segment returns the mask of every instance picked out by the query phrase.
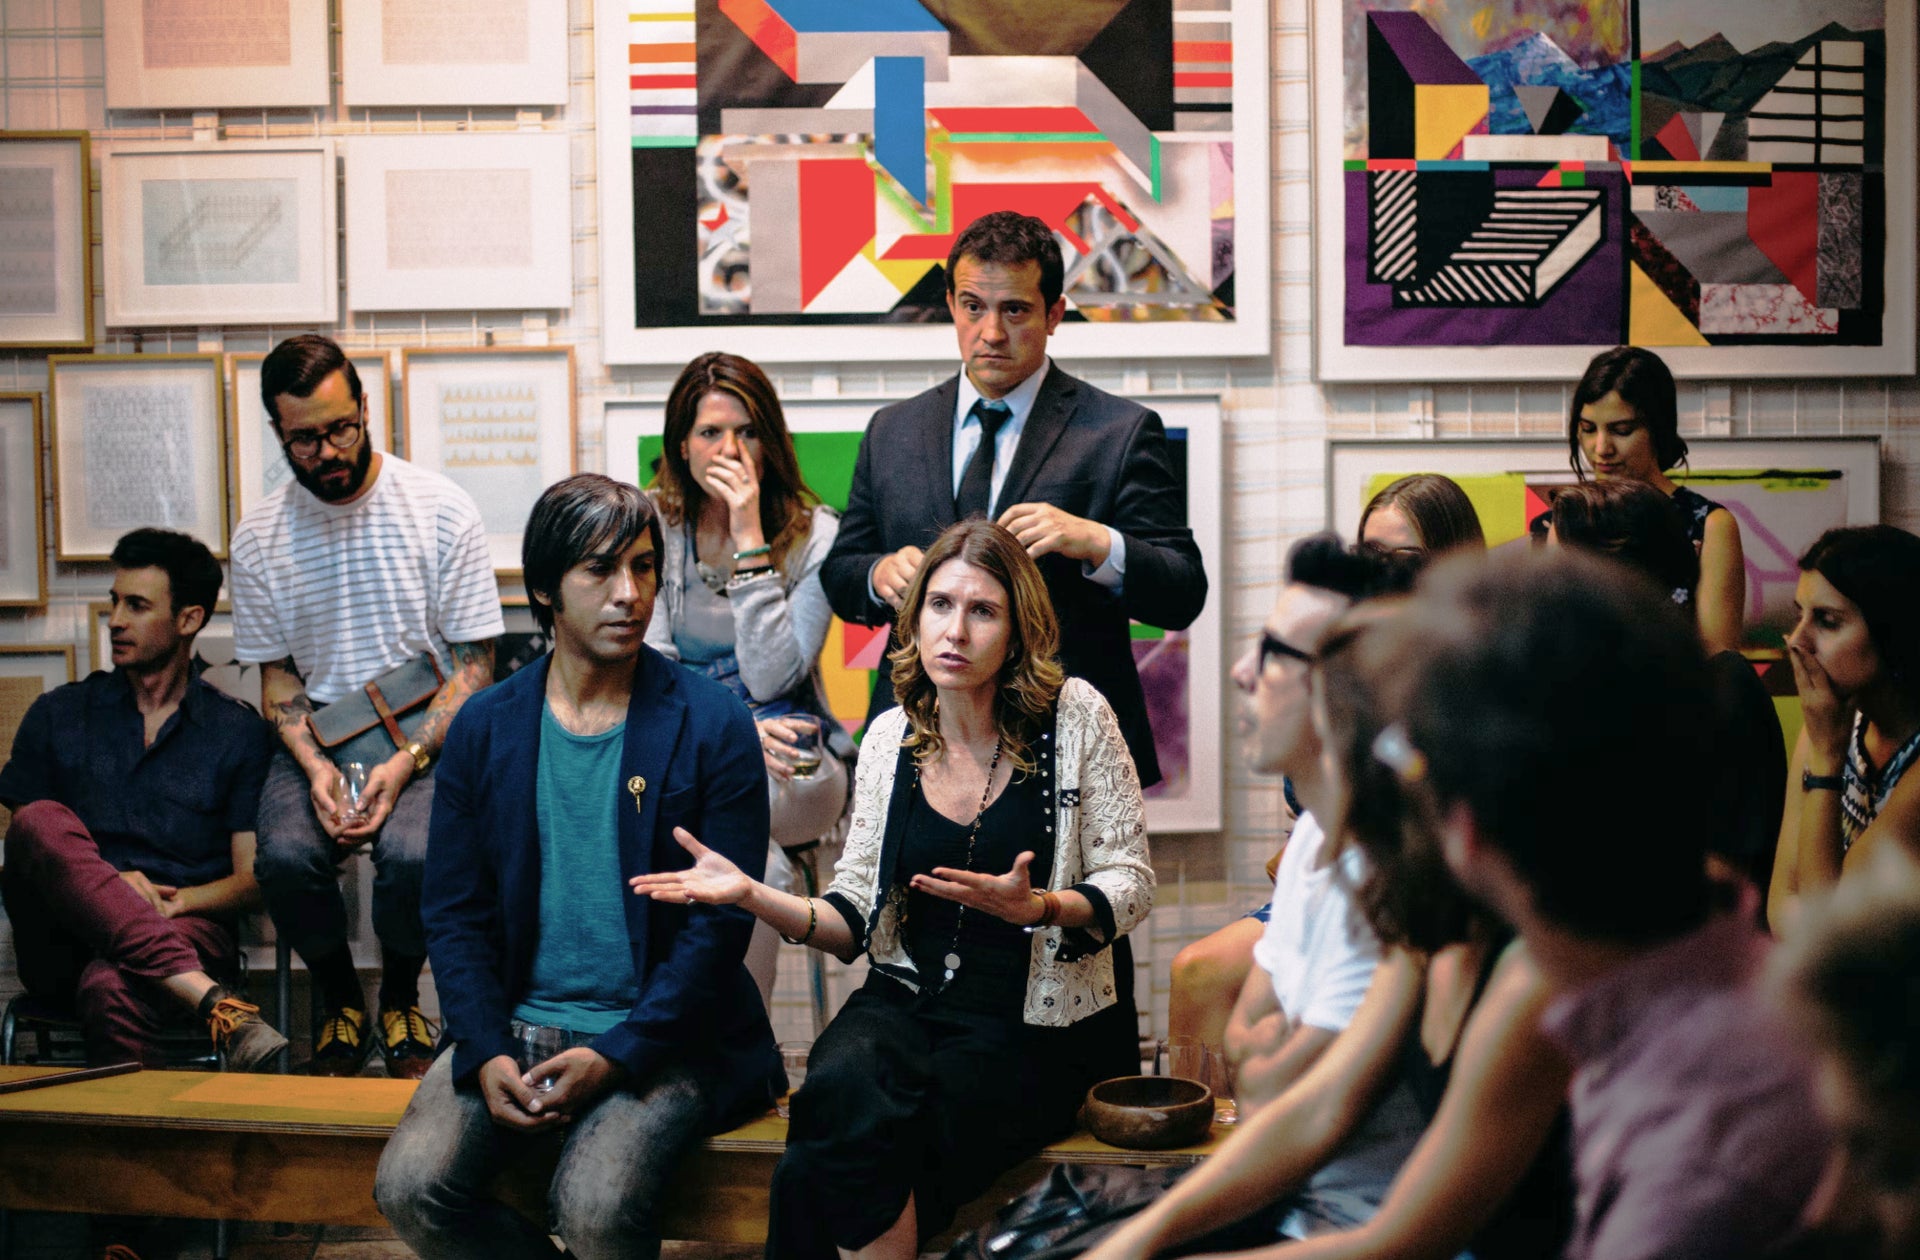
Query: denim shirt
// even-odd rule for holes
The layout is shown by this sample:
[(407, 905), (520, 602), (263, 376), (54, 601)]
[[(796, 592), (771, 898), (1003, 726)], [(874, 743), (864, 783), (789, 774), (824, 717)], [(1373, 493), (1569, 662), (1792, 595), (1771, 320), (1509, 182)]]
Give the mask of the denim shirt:
[(49, 798), (71, 808), (92, 836), (105, 860), (121, 871), (138, 870), (156, 883), (190, 888), (232, 874), (232, 834), (254, 830), (261, 788), (274, 745), (269, 726), (249, 708), (202, 681), (196, 670), (175, 713), (168, 718), (150, 747), (144, 743), (144, 722), (127, 679), (118, 671), (101, 671), (38, 697), (25, 715), (16, 735), (11, 758), (0, 772), (0, 801), (11, 807)]

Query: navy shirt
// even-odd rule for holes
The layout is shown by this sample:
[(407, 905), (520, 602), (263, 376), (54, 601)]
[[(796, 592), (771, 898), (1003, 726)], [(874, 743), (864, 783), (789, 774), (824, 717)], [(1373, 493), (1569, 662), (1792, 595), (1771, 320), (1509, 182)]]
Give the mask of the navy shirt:
[(190, 888), (232, 874), (232, 833), (254, 830), (262, 784), (273, 747), (271, 729), (251, 709), (193, 676), (177, 711), (168, 718), (150, 747), (144, 745), (144, 722), (128, 682), (119, 672), (96, 671), (80, 682), (64, 685), (36, 699), (17, 730), (11, 758), (0, 772), (0, 801), (13, 808), (47, 798), (65, 805), (81, 819), (105, 859), (118, 870), (138, 870), (156, 883)]

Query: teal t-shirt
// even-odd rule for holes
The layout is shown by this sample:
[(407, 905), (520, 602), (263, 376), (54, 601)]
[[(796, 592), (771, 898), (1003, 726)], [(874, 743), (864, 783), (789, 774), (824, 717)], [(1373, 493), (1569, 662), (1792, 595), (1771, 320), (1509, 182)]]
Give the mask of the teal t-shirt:
[(537, 771), (537, 818), (541, 851), (540, 930), (528, 988), (512, 1016), (528, 1023), (557, 1026), (597, 1035), (624, 1021), (638, 995), (626, 927), (624, 898), (631, 895), (621, 877), (617, 830), (624, 723), (604, 733), (582, 737), (567, 731), (544, 705)]

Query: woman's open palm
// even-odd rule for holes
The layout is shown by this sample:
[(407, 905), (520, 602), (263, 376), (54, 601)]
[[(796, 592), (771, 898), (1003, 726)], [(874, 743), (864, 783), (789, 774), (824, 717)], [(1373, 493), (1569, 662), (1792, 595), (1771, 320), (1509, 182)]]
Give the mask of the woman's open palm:
[(695, 858), (694, 866), (682, 870), (657, 872), (633, 877), (628, 883), (635, 894), (674, 903), (737, 904), (747, 896), (755, 882), (728, 858), (707, 848), (684, 828), (675, 827), (673, 833), (677, 842)]

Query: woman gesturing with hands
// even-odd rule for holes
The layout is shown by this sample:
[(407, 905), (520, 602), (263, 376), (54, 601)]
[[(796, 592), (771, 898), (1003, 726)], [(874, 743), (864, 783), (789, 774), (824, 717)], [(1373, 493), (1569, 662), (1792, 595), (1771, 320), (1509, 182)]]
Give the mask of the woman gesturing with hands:
[(907, 1260), (1003, 1172), (1070, 1129), (1088, 1086), (1137, 1069), (1136, 1014), (1117, 984), (1111, 945), (1150, 910), (1153, 884), (1139, 783), (1114, 715), (1091, 685), (1064, 677), (1054, 657), (1058, 631), (1042, 578), (1023, 548), (1003, 527), (977, 518), (951, 527), (930, 547), (904, 598), (891, 665), (898, 707), (874, 719), (860, 753), (847, 845), (824, 896), (805, 899), (751, 880), (684, 830), (675, 834), (693, 860), (687, 869), (635, 877), (633, 891), (662, 900), (738, 904), (790, 939), (849, 960), (863, 951), (872, 963), (867, 979), (813, 1045), (805, 1083), (793, 1097), (786, 1151), (774, 1175), (768, 1255), (776, 1260), (825, 1260), (858, 1252), (866, 1260)]

